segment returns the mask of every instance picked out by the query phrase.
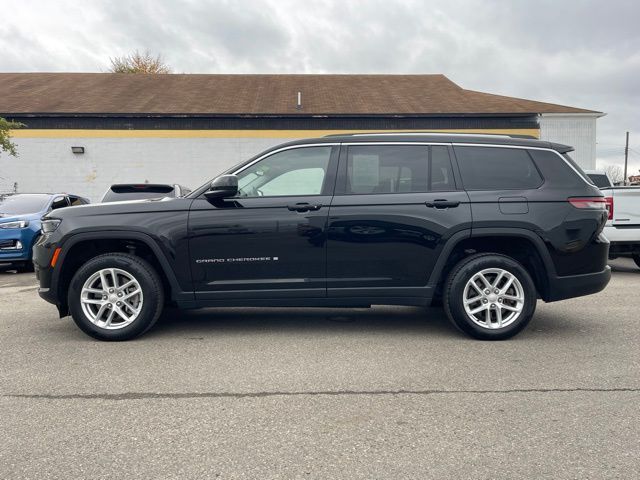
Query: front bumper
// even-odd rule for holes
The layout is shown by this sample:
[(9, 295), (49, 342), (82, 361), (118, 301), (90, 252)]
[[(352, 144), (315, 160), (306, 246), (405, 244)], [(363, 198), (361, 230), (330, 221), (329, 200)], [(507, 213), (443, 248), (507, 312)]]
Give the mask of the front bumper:
[(34, 233), (27, 227), (22, 229), (0, 229), (0, 263), (7, 262), (28, 261), (31, 256), (30, 248), (31, 249)]
[(50, 303), (59, 305), (59, 301), (52, 286), (53, 269), (51, 266), (51, 260), (57, 244), (50, 242), (47, 236), (43, 236), (35, 243), (33, 250), (33, 262), (37, 279), (40, 285), (38, 291), (40, 297)]
[(563, 276), (555, 276), (550, 279), (549, 297), (545, 301), (549, 302), (588, 295), (602, 291), (608, 284), (611, 278), (611, 268), (607, 265), (604, 270), (600, 272), (577, 275)]

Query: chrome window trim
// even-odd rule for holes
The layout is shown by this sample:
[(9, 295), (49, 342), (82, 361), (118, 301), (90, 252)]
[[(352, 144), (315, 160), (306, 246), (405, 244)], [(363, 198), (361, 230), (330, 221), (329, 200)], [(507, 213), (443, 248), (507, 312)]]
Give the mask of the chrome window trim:
[(375, 141), (370, 142), (351, 142), (317, 143), (293, 145), (280, 148), (269, 152), (259, 157), (248, 164), (233, 172), (232, 174), (236, 175), (256, 163), (272, 155), (286, 150), (313, 147), (319, 147), (326, 146), (330, 147), (339, 146), (376, 145), (423, 145), (427, 146), (432, 145), (478, 147), (505, 148), (516, 149), (549, 151), (558, 156), (586, 185), (590, 185), (574, 167), (571, 163), (566, 160), (561, 153), (549, 147), (542, 147), (515, 145), (504, 145), (484, 143), (445, 142), (432, 142), (428, 141), (422, 142), (400, 141), (393, 142)]
[(443, 142), (343, 142), (342, 145), (425, 145), (449, 145), (453, 147), (457, 146), (476, 147), (507, 148), (513, 149), (536, 150), (549, 151), (560, 157), (561, 160), (587, 185), (591, 185), (583, 177), (574, 167), (573, 165), (564, 158), (561, 153), (549, 147), (540, 147), (517, 145), (504, 145), (484, 143)]
[(307, 144), (293, 145), (284, 147), (274, 150), (268, 152), (264, 154), (257, 158), (253, 161), (232, 172), (233, 175), (237, 175), (251, 166), (264, 159), (281, 152), (288, 150), (305, 148), (312, 147), (330, 147), (339, 146), (341, 143), (315, 143), (313, 144)]

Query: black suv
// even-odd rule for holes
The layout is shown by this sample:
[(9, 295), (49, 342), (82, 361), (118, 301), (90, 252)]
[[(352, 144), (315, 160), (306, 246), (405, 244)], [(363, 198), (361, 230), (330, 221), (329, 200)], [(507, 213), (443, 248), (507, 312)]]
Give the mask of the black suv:
[(154, 324), (166, 303), (185, 308), (221, 306), (366, 307), (373, 304), (418, 305), (443, 304), (447, 315), (457, 327), (478, 339), (508, 339), (523, 329), (532, 318), (538, 297), (547, 302), (599, 292), (609, 283), (608, 242), (601, 232), (607, 217), (603, 195), (567, 154), (572, 147), (535, 140), (504, 136), (412, 134), (355, 134), (296, 141), (275, 147), (235, 167), (183, 198), (169, 198), (68, 208), (45, 216), (43, 235), (34, 248), (41, 297), (57, 305), (61, 317), (70, 314), (81, 330), (101, 340), (126, 340), (144, 333)]

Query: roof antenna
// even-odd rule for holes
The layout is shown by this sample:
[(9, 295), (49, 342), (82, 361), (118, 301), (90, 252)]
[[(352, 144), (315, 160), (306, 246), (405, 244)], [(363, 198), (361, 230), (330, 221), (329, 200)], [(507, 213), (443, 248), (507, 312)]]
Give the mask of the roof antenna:
[(298, 91), (297, 94), (297, 102), (296, 109), (298, 109), (298, 110), (302, 109), (302, 95), (300, 91)]

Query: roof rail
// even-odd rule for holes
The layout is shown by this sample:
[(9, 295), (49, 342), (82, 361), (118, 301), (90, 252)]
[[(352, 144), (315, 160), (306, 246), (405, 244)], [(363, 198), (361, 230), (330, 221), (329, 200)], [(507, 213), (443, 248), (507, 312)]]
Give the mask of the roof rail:
[(474, 137), (505, 138), (537, 139), (535, 136), (518, 134), (502, 134), (480, 133), (468, 133), (446, 132), (435, 132), (432, 131), (428, 132), (386, 132), (356, 133), (334, 134), (325, 135), (325, 137), (352, 136), (352, 137), (361, 136), (423, 136), (427, 135), (434, 136)]

